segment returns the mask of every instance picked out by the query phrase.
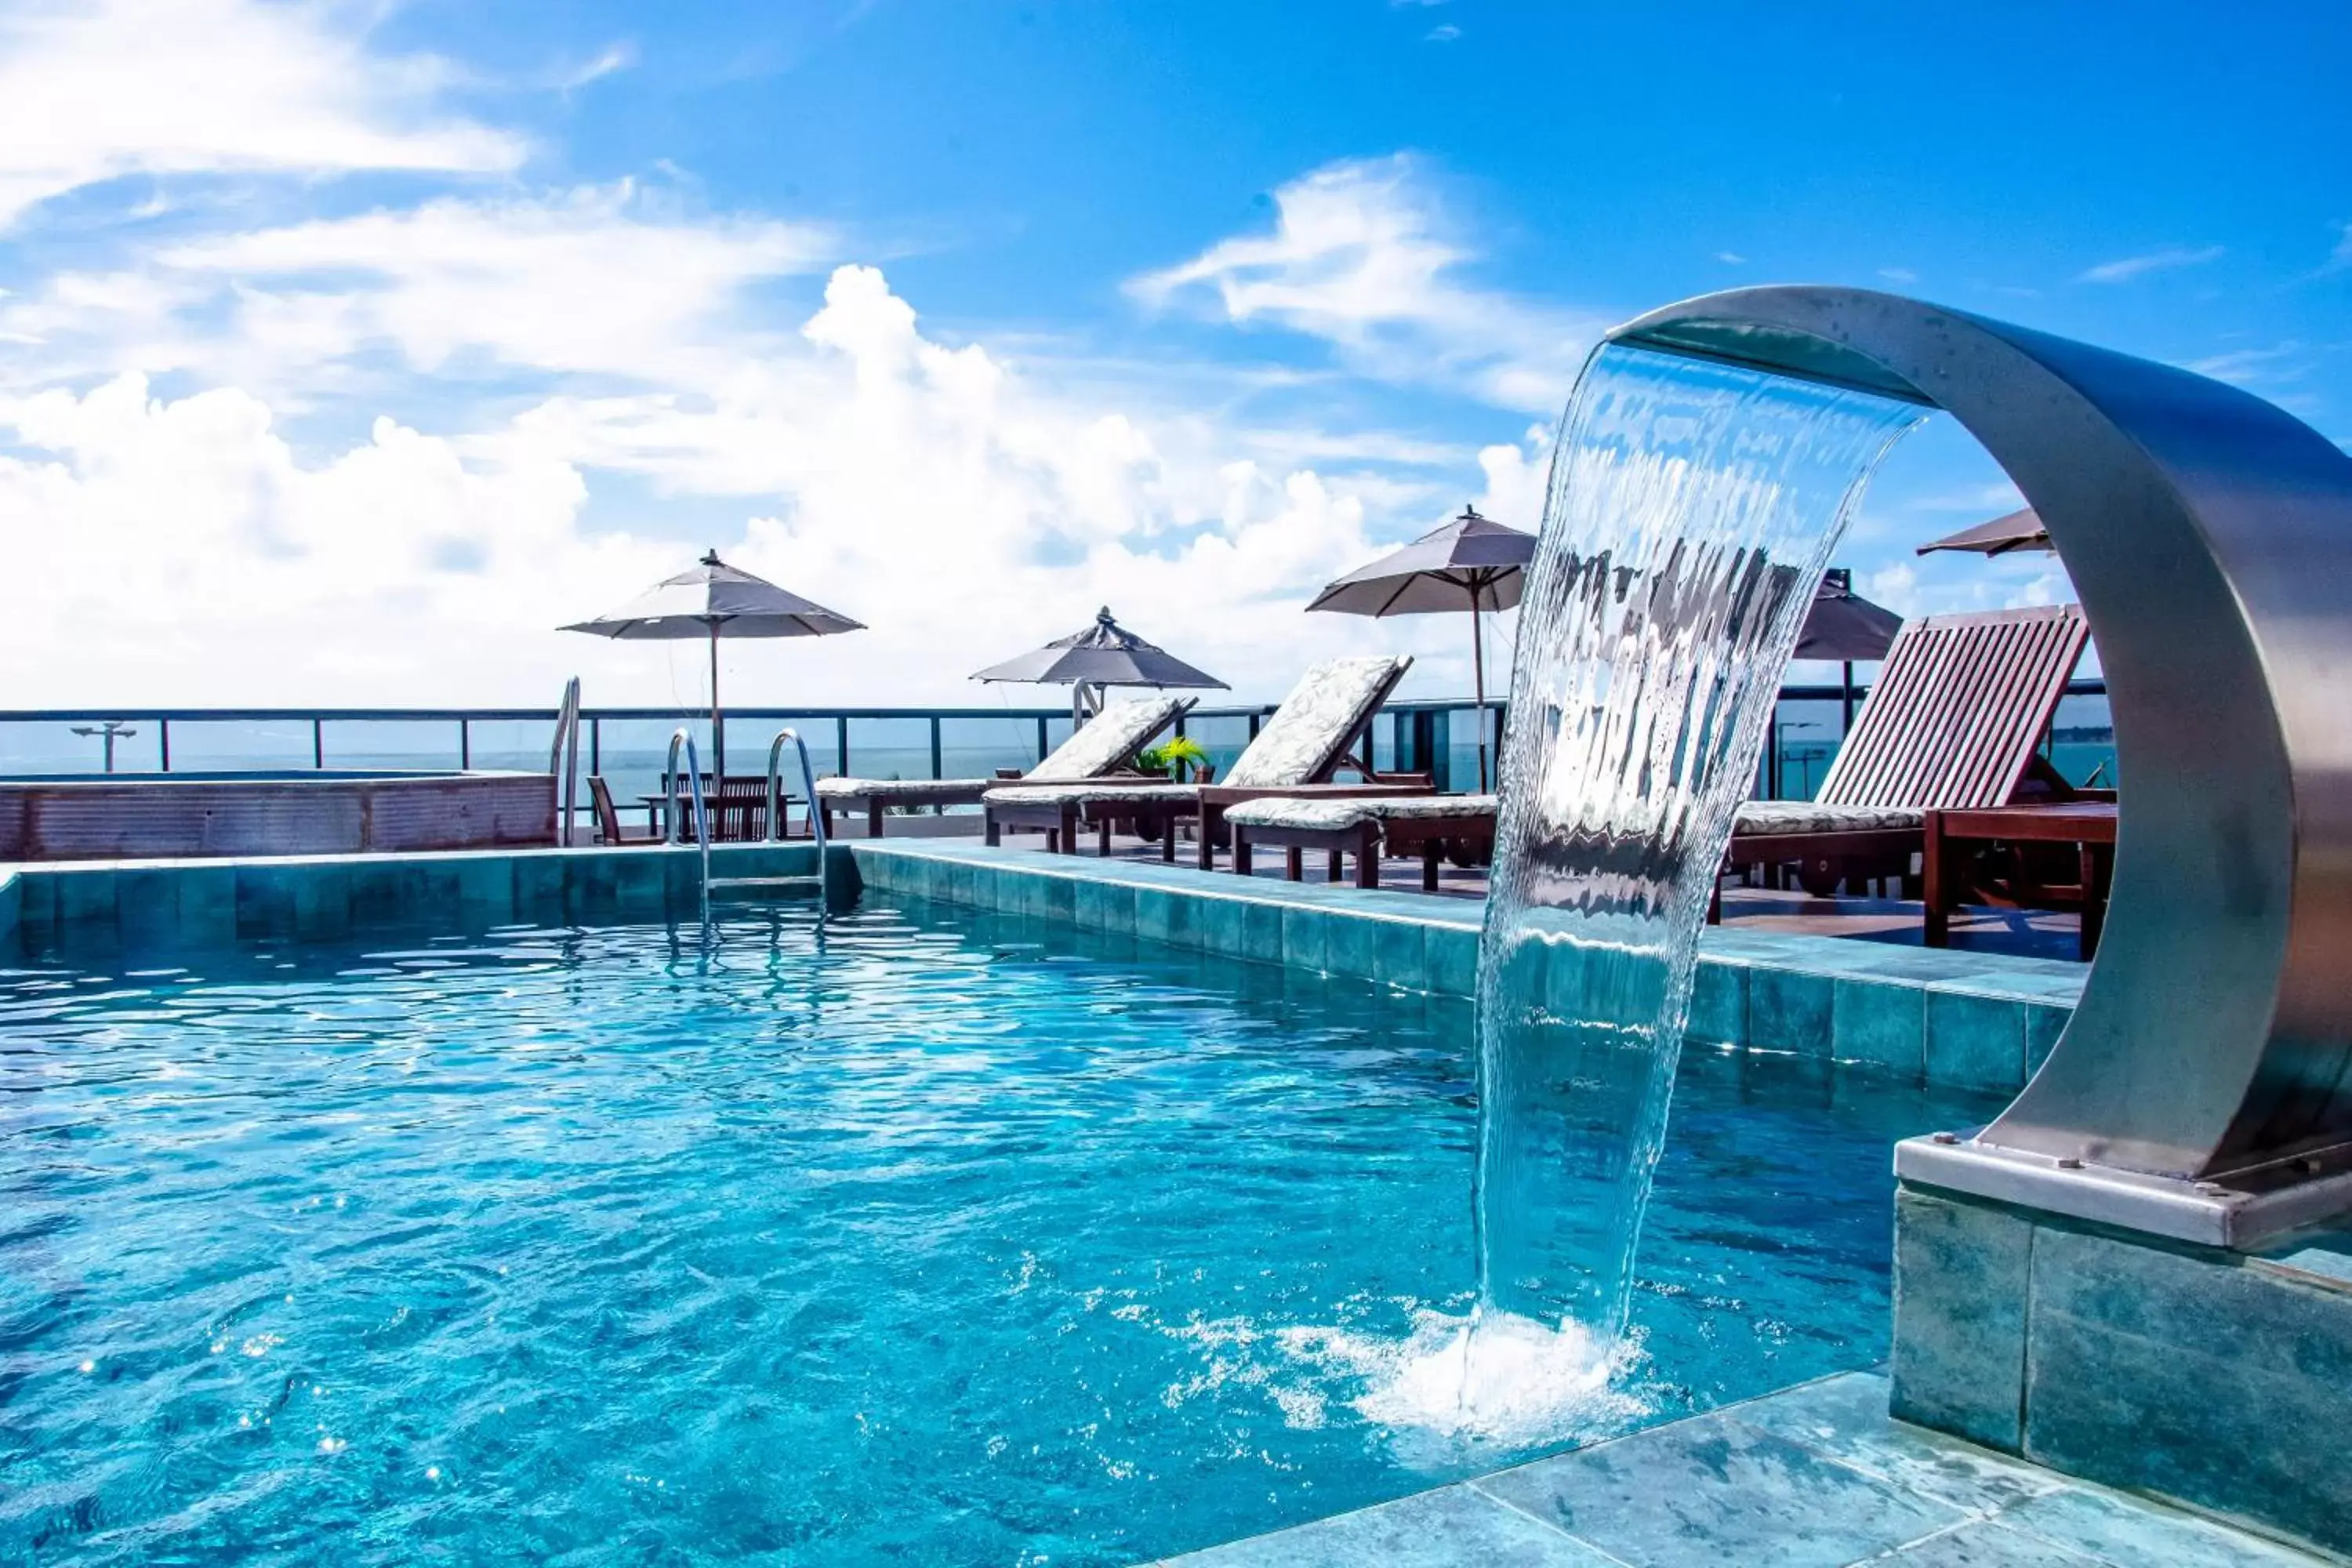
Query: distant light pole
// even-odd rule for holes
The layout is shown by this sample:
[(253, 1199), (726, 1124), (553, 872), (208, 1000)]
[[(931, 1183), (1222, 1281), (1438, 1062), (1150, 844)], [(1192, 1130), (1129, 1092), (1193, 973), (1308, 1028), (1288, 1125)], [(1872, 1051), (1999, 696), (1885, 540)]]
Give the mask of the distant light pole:
[(122, 721), (107, 721), (98, 726), (73, 726), (72, 732), (79, 736), (98, 736), (102, 738), (105, 773), (111, 774), (115, 772), (115, 744), (118, 738), (132, 738), (139, 732)]

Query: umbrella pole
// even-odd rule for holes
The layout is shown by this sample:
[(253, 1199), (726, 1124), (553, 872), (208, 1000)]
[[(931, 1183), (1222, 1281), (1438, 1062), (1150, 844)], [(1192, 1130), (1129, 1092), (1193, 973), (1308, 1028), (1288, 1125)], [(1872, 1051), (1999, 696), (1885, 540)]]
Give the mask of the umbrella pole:
[(1486, 793), (1488, 786), (1486, 710), (1483, 669), (1483, 639), (1477, 586), (1471, 588), (1471, 607), (1473, 621), (1474, 666), (1474, 692), (1476, 705), (1474, 719), (1477, 739), (1479, 793)]
[(723, 717), (719, 699), (719, 632), (714, 623), (710, 627), (709, 650), (711, 707), (712, 773), (714, 784), (724, 777)]
[(1853, 679), (1853, 661), (1848, 660), (1842, 663), (1842, 737), (1852, 729), (1854, 715), (1855, 697)]

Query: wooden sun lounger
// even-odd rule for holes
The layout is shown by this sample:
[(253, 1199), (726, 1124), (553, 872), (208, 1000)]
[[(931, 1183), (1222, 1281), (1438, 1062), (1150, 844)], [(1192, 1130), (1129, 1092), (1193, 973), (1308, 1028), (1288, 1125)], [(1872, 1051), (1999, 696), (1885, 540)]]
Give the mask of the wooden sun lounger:
[[(1283, 742), (1277, 732), (1286, 712), (1293, 712), (1293, 739), (1298, 721), (1292, 707), (1320, 676), (1327, 678), (1346, 661), (1335, 661), (1310, 671), (1233, 766), (1229, 783), (1192, 785), (1106, 784), (991, 790), (984, 799), (986, 843), (997, 846), (1005, 831), (1036, 831), (1046, 835), (1048, 850), (1075, 854), (1080, 826), (1096, 828), (1098, 853), (1108, 854), (1113, 826), (1125, 826), (1145, 837), (1158, 834), (1163, 861), (1173, 862), (1180, 824), (1197, 822), (1198, 865), (1213, 870), (1215, 847), (1224, 839), (1223, 811), (1240, 800), (1299, 794), (1303, 786), (1329, 793), (1377, 795), (1431, 793), (1434, 780), (1427, 773), (1383, 773), (1371, 766), (1370, 732), (1371, 722), (1411, 666), (1411, 658), (1391, 658), (1346, 720), (1325, 736), (1309, 738), (1316, 754), (1274, 765), (1271, 759)], [(1342, 784), (1336, 775), (1354, 772), (1363, 782)]]
[[(1143, 778), (1131, 770), (1134, 756), (1196, 705), (1197, 698), (1160, 698), (1125, 700), (1107, 708), (1028, 771), (1001, 770), (990, 780), (908, 780), (830, 779), (819, 781), (818, 792), (831, 833), (836, 817), (858, 809), (865, 813), (869, 838), (882, 837), (884, 816), (895, 807), (979, 805), (989, 791), (1024, 780), (1075, 782), (1082, 779)], [(1123, 744), (1108, 750), (1097, 742), (1110, 731), (1095, 729), (1107, 723), (1124, 731), (1115, 738)]]
[(1744, 807), (1723, 868), (1794, 867), (1807, 891), (1828, 897), (1844, 881), (1890, 876), (1911, 881), (1911, 858), (1924, 849), (1926, 811), (1989, 808), (2027, 800), (2079, 798), (2038, 752), (2089, 637), (2079, 605), (1921, 618), (1902, 627), (1814, 802), (1756, 802)]

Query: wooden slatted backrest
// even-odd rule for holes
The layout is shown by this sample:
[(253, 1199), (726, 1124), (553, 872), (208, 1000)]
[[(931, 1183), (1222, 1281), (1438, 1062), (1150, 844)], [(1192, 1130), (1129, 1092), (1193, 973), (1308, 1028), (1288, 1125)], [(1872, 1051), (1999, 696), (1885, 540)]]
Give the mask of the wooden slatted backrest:
[(623, 836), (619, 816), (606, 781), (601, 776), (592, 775), (588, 781), (592, 805), (601, 838), (607, 844), (620, 844)]
[(1985, 808), (2007, 804), (2028, 769), (2088, 639), (2088, 626), (2076, 605), (1916, 619), (1901, 628), (1818, 793), (1822, 804), (1927, 809)]
[(728, 775), (717, 781), (715, 790), (706, 804), (711, 816), (713, 838), (719, 841), (738, 841), (757, 838), (764, 833), (766, 810), (766, 780), (764, 775)]

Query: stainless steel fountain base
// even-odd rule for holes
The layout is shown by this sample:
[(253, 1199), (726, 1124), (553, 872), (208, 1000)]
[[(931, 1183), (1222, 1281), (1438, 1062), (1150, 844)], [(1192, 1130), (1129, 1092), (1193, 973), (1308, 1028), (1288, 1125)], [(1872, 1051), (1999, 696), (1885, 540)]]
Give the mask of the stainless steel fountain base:
[(1902, 1182), (2199, 1245), (2245, 1251), (2281, 1235), (2352, 1210), (2352, 1173), (2345, 1149), (2255, 1168), (2217, 1180), (2191, 1180), (2150, 1174), (1989, 1144), (1967, 1136), (1942, 1133), (1902, 1141), (1895, 1147), (1895, 1173)]

